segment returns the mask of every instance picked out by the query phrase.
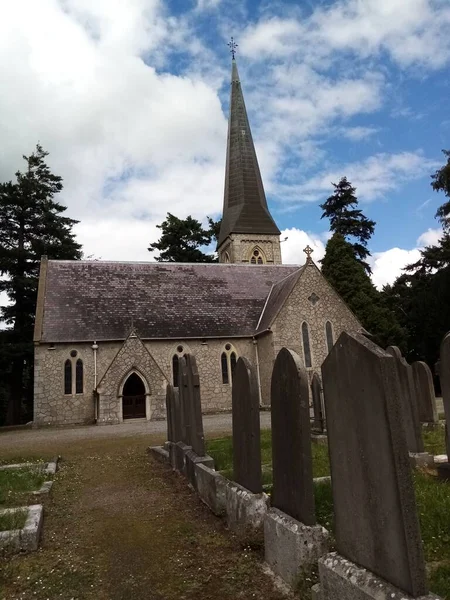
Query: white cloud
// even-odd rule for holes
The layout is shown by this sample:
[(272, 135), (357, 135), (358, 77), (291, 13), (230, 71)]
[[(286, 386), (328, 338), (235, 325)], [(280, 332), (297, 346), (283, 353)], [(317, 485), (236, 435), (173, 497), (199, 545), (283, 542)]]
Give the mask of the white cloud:
[[(325, 253), (325, 246), (319, 235), (294, 228), (282, 230), (280, 237), (281, 241), (281, 251), (283, 264), (296, 264), (301, 265), (305, 263), (306, 257), (304, 250), (308, 245), (314, 250), (312, 257), (315, 263), (320, 267), (319, 259), (322, 259)], [(282, 241), (287, 237), (287, 241)]]
[(418, 245), (422, 247), (425, 246), (429, 246), (436, 245), (442, 236), (443, 232), (441, 228), (437, 228), (435, 229), (429, 228), (427, 231), (420, 235), (417, 241)]
[(359, 141), (367, 139), (376, 134), (379, 130), (379, 128), (371, 127), (367, 127), (358, 126), (354, 127), (341, 128), (340, 132), (344, 137), (352, 141)]
[(427, 174), (437, 165), (436, 161), (428, 159), (419, 151), (413, 152), (403, 152), (395, 154), (381, 153), (372, 156), (360, 162), (350, 163), (333, 167), (297, 185), (279, 186), (276, 194), (288, 201), (296, 203), (309, 202), (314, 202), (324, 197), (324, 195), (332, 192), (332, 182), (336, 183), (345, 175), (357, 189), (357, 195), (360, 200), (369, 201), (382, 198), (388, 193), (399, 189), (403, 183), (422, 177)]

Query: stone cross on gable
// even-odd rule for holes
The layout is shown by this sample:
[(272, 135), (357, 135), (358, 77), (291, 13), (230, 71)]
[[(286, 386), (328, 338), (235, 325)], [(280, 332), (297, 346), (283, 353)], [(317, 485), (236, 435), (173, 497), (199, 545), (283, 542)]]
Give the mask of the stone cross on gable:
[(312, 260), (311, 257), (311, 255), (314, 251), (308, 244), (305, 249), (303, 251), (307, 256), (307, 261)]

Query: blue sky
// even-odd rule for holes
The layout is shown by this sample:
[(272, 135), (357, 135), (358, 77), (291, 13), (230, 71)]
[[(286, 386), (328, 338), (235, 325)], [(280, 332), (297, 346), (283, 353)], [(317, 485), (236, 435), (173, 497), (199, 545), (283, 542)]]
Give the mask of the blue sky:
[(416, 259), (420, 246), (437, 241), (440, 232), (433, 215), (443, 199), (430, 188), (430, 174), (445, 161), (440, 149), (450, 147), (449, 74), (450, 52), (450, 3), (446, 0), (337, 0), (326, 2), (215, 0), (95, 0), (17, 0), (4, 8), (0, 29), (0, 135), (5, 142), (0, 150), (0, 178), (9, 179), (38, 140), (50, 151), (50, 167), (64, 177), (65, 187), (61, 199), (68, 207), (68, 215), (81, 220), (76, 231), (87, 255), (105, 259), (149, 260), (148, 244), (158, 238), (157, 226), (168, 210), (179, 216), (219, 216), (222, 204), (230, 70), (230, 56), (226, 44), (232, 34), (239, 45), (237, 58), (248, 111), (270, 207), (284, 237), (283, 253), (285, 262), (303, 263), (303, 246), (313, 244), (317, 260), (323, 255), (328, 226), (320, 217), (319, 205), (332, 191), (331, 183), (346, 175), (356, 187), (363, 211), (378, 223), (370, 246), (373, 253), (374, 281), (379, 286), (394, 279), (403, 265)]

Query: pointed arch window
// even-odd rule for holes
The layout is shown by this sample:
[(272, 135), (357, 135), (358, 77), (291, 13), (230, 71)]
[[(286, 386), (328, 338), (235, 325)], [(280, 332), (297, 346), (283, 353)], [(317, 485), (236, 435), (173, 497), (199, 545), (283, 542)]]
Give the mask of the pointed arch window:
[(308, 324), (304, 321), (302, 324), (302, 337), (304, 354), (305, 364), (306, 367), (312, 367), (312, 363), (309, 332)]
[(325, 326), (326, 334), (326, 340), (328, 353), (330, 352), (334, 344), (333, 337), (333, 332), (332, 325), (330, 321), (327, 321)]
[(233, 373), (236, 366), (238, 356), (236, 351), (234, 347), (229, 343), (227, 343), (221, 355), (221, 361), (222, 383), (225, 384), (232, 384)]
[(82, 394), (83, 392), (83, 363), (81, 359), (76, 360), (75, 381), (76, 394)]
[(70, 359), (65, 360), (64, 369), (64, 395), (68, 395), (72, 394), (72, 363)]
[(262, 252), (257, 248), (254, 248), (251, 255), (250, 262), (252, 264), (264, 264), (265, 260)]

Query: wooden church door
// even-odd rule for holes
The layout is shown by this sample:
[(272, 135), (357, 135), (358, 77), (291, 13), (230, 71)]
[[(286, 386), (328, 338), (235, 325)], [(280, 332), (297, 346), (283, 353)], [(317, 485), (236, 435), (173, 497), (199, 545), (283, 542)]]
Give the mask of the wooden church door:
[(123, 391), (123, 396), (122, 400), (123, 404), (123, 419), (140, 418), (146, 418), (146, 395), (144, 383), (137, 373), (131, 373), (124, 384)]

